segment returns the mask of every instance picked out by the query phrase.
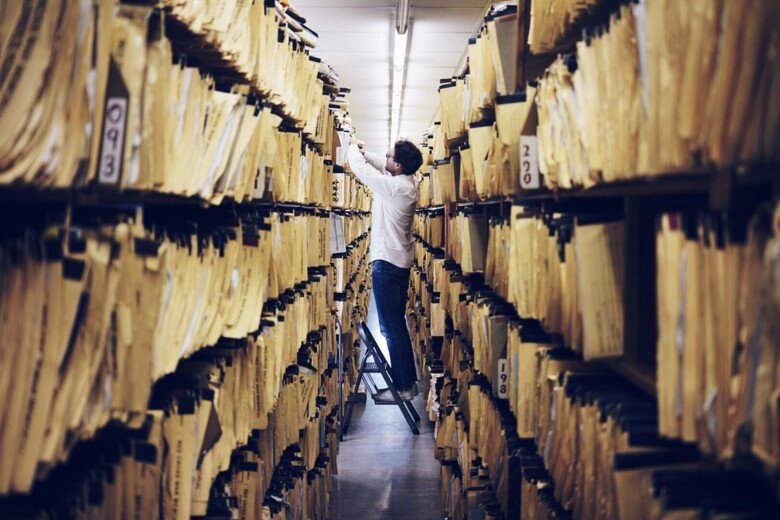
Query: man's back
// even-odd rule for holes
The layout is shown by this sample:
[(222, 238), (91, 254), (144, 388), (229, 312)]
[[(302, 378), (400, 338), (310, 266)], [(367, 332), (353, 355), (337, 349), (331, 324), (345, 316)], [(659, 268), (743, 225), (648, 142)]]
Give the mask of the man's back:
[(368, 153), (364, 156), (356, 146), (349, 149), (349, 162), (352, 169), (360, 179), (372, 189), (375, 195), (372, 204), (371, 261), (383, 260), (402, 268), (409, 268), (413, 265), (414, 253), (411, 232), (413, 218), (418, 196), (417, 185), (412, 175), (400, 175), (392, 176), (385, 171), (380, 158)]

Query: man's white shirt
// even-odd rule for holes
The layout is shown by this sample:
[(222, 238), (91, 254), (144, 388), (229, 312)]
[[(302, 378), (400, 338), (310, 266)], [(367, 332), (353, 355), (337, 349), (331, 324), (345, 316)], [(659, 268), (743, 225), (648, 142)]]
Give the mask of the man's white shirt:
[(372, 202), (372, 225), (370, 250), (370, 260), (384, 260), (400, 268), (411, 268), (414, 258), (414, 248), (411, 234), (412, 222), (418, 199), (417, 183), (412, 175), (401, 175), (393, 176), (384, 169), (384, 159), (370, 153), (362, 154), (357, 144), (349, 146), (348, 157), (350, 168), (364, 184), (371, 188), (375, 195)]

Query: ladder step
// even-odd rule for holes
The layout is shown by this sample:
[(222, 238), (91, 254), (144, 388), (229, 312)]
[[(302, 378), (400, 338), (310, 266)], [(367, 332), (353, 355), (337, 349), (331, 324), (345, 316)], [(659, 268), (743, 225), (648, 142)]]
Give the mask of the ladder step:
[[(366, 367), (365, 372), (370, 373), (381, 373), (381, 371), (380, 366), (376, 363), (366, 363)], [(388, 367), (386, 367), (385, 370), (388, 370)]]

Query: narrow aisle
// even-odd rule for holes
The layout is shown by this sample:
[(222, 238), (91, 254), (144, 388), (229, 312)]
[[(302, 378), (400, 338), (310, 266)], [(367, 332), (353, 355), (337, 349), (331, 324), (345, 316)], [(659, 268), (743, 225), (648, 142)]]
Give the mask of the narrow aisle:
[[(440, 465), (434, 458), (433, 423), (429, 421), (425, 406), (429, 387), (420, 385), (420, 393), (414, 400), (415, 407), (421, 418), (420, 435), (412, 434), (397, 406), (376, 405), (369, 396), (367, 404), (356, 404), (348, 432), (340, 446), (338, 461), (339, 474), (334, 477), (334, 491), (330, 505), (331, 517), (336, 520), (359, 519), (363, 520), (382, 519), (437, 520), (443, 517), (440, 501)], [(372, 295), (367, 318), (367, 324), (384, 354), (389, 358), (386, 342), (380, 332), (374, 299)]]
[(421, 394), (414, 399), (414, 404), (421, 418), (420, 435), (412, 435), (397, 406), (378, 406), (369, 398), (368, 403), (356, 405), (348, 433), (340, 446), (338, 461), (338, 475), (334, 476), (334, 493), (331, 499), (331, 518), (338, 520), (359, 519), (364, 520), (385, 519), (432, 520), (441, 518), (439, 463), (434, 459), (433, 423), (427, 420), (424, 396), (428, 394), (421, 389)]

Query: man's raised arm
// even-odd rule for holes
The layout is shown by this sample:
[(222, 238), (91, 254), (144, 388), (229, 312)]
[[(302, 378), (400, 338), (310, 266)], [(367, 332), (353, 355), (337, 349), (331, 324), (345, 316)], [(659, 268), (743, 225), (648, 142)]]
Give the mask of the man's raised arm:
[(355, 173), (360, 180), (380, 196), (389, 197), (392, 195), (394, 186), (392, 182), (392, 177), (385, 174), (374, 166), (369, 163), (361, 152), (357, 144), (351, 144), (348, 150), (348, 159), (351, 170)]

